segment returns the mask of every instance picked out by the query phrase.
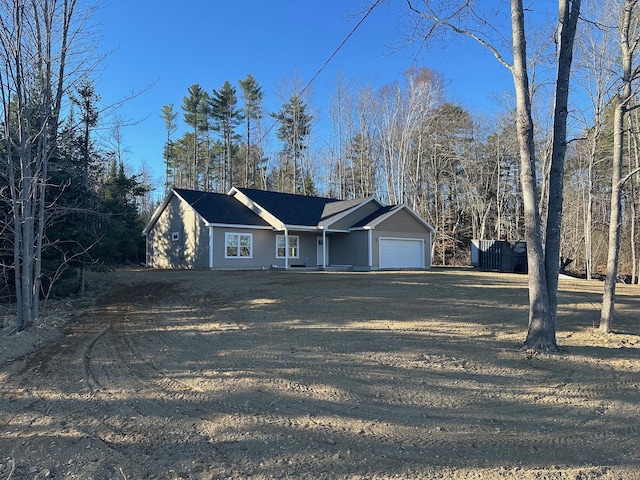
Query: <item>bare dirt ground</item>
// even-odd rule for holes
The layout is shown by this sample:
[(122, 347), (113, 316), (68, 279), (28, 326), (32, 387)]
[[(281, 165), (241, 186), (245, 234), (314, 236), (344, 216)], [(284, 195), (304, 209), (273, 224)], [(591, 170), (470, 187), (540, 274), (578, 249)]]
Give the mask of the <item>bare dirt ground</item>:
[(558, 333), (561, 354), (527, 356), (516, 349), (524, 338), (527, 319), (526, 276), (436, 269), (427, 272), (375, 273), (254, 271), (250, 272), (129, 270), (95, 275), (90, 296), (50, 305), (50, 314), (29, 331), (15, 334), (0, 333), (0, 479), (391, 479), (640, 479), (640, 288), (619, 285), (615, 322), (618, 333), (605, 336), (595, 334), (602, 284), (562, 279)]

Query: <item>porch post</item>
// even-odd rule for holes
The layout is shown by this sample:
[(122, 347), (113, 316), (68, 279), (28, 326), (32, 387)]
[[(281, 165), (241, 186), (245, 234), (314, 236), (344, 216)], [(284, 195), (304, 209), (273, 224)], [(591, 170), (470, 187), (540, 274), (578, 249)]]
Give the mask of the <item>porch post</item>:
[(214, 264), (214, 241), (213, 234), (214, 230), (212, 226), (210, 226), (209, 229), (209, 268), (213, 270)]
[(327, 230), (323, 229), (323, 238), (322, 242), (323, 250), (323, 268), (326, 268), (326, 231)]
[(373, 242), (372, 229), (368, 229), (368, 263), (369, 268), (372, 268), (373, 264)]
[(284, 231), (285, 235), (284, 234), (285, 240), (285, 269), (289, 269), (289, 261), (288, 248), (289, 244), (288, 239), (288, 229), (285, 227)]

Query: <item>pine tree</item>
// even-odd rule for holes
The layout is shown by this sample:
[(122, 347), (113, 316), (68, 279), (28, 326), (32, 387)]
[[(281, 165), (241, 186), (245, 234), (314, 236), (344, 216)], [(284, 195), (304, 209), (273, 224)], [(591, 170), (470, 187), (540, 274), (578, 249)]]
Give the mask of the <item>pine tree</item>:
[(92, 255), (96, 261), (106, 264), (138, 263), (143, 260), (144, 252), (144, 240), (140, 233), (145, 226), (136, 206), (136, 198), (145, 194), (149, 187), (140, 182), (136, 175), (126, 176), (124, 164), (114, 159), (110, 165), (109, 171), (99, 191), (99, 213), (95, 228), (100, 237), (100, 241), (92, 251)]
[(209, 97), (199, 84), (193, 84), (188, 89), (189, 96), (183, 97), (183, 103), (182, 108), (184, 112), (184, 120), (186, 124), (192, 128), (193, 135), (192, 156), (189, 168), (191, 188), (197, 189), (199, 184), (198, 180), (200, 169), (200, 136), (208, 124), (207, 118), (209, 106)]
[(254, 128), (253, 121), (259, 121), (262, 117), (262, 102), (264, 94), (260, 86), (252, 75), (248, 74), (245, 80), (240, 80), (239, 83), (242, 90), (242, 96), (244, 103), (242, 112), (245, 122), (245, 136), (246, 140), (245, 155), (245, 173), (244, 186), (255, 186), (257, 182), (258, 157), (260, 157), (260, 150), (258, 146), (254, 148), (251, 143), (251, 135)]
[[(91, 249), (99, 240), (93, 225), (96, 214), (97, 200), (94, 188), (103, 163), (103, 157), (93, 138), (99, 119), (98, 96), (91, 81), (83, 81), (71, 97), (72, 106), (77, 108), (78, 113), (72, 108), (59, 135), (58, 147), (49, 164), (49, 185), (47, 189), (48, 217), (42, 256), (43, 269), (42, 276), (42, 288), (45, 295), (62, 295), (76, 291), (83, 292), (86, 265), (92, 263)], [(72, 281), (77, 275), (77, 283)]]
[(212, 123), (213, 129), (221, 134), (225, 151), (225, 155), (222, 180), (222, 189), (225, 190), (234, 186), (233, 151), (233, 140), (235, 127), (239, 124), (242, 118), (240, 110), (237, 109), (237, 100), (236, 89), (226, 80), (221, 90), (214, 90), (210, 100)]
[(165, 162), (165, 193), (167, 193), (174, 181), (174, 175), (176, 166), (174, 164), (175, 160), (174, 145), (172, 140), (172, 136), (175, 132), (177, 128), (176, 120), (177, 114), (174, 110), (174, 104), (171, 103), (162, 107), (162, 117), (165, 123), (165, 127), (167, 132), (167, 137), (164, 148), (163, 155)]
[(286, 164), (282, 167), (285, 178), (289, 177), (291, 188), (290, 193), (301, 193), (307, 190), (307, 184), (305, 178), (311, 172), (303, 172), (302, 164), (303, 154), (307, 150), (308, 146), (307, 142), (311, 131), (311, 124), (312, 116), (306, 113), (307, 106), (302, 100), (299, 95), (293, 95), (278, 113), (271, 113), (271, 116), (279, 122), (279, 126), (276, 134), (278, 139), (284, 143), (283, 158)]

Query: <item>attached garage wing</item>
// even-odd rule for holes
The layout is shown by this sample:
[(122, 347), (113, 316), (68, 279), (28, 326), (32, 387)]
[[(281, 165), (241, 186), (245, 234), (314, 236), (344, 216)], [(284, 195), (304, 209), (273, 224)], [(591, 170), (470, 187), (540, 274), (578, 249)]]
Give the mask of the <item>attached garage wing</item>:
[(424, 253), (424, 240), (420, 239), (398, 238), (379, 238), (379, 268), (425, 268)]

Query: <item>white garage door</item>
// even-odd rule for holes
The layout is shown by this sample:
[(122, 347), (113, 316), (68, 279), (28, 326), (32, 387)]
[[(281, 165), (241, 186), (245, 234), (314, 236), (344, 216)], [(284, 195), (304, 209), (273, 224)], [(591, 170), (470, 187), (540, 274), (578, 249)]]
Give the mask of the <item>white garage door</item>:
[(379, 241), (379, 264), (380, 268), (424, 268), (424, 242), (419, 239), (387, 239), (381, 238)]

